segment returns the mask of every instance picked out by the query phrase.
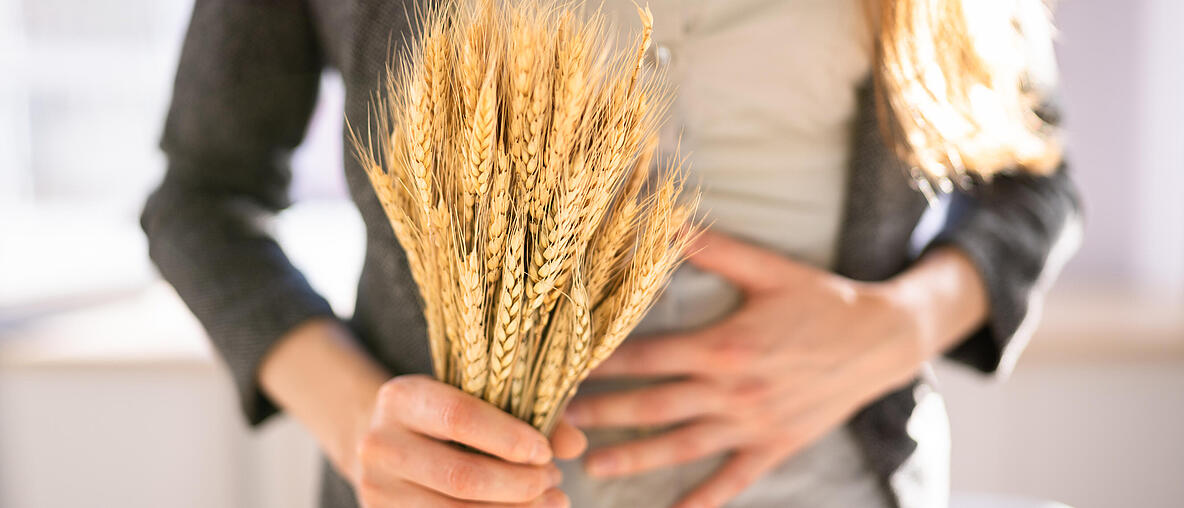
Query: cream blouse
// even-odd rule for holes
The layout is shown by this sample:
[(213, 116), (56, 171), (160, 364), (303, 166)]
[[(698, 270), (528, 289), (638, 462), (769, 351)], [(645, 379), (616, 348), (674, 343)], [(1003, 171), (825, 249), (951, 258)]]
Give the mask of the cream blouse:
[[(669, 123), (663, 133), (663, 150), (679, 148), (689, 164), (689, 178), (702, 186), (701, 212), (714, 229), (778, 251), (794, 259), (821, 267), (832, 266), (844, 207), (851, 123), (856, 110), (856, 89), (868, 76), (872, 54), (871, 36), (860, 0), (654, 0), (649, 2), (654, 18), (654, 65), (665, 66), (676, 93)], [(737, 304), (738, 294), (719, 278), (687, 267), (675, 276), (668, 291), (640, 328), (639, 333), (698, 327), (722, 317)], [(639, 32), (636, 9), (631, 1), (609, 1), (605, 7), (630, 38)]]
[[(832, 266), (844, 207), (851, 124), (856, 112), (856, 91), (869, 73), (872, 45), (859, 0), (649, 0), (655, 18), (654, 65), (665, 65), (677, 90), (670, 127), (663, 132), (663, 149), (679, 147), (690, 164), (690, 177), (701, 184), (703, 196), (701, 211), (712, 228), (775, 250), (787, 256), (822, 268)], [(883, 485), (845, 426), (828, 435), (766, 475), (729, 506), (756, 508), (807, 506), (814, 508), (890, 507)], [(682, 465), (624, 478), (598, 479), (586, 476), (576, 464), (564, 464), (564, 488), (578, 508), (665, 507), (702, 482), (721, 464), (721, 455)], [(630, 341), (652, 333), (694, 329), (722, 319), (739, 304), (741, 294), (724, 279), (684, 264)], [(622, 33), (635, 38), (638, 31), (636, 9), (629, 0), (606, 0), (605, 8), (622, 24)], [(593, 446), (636, 439), (650, 434), (657, 429), (592, 429), (588, 434)], [(596, 380), (583, 384), (581, 393), (630, 388), (639, 380)]]

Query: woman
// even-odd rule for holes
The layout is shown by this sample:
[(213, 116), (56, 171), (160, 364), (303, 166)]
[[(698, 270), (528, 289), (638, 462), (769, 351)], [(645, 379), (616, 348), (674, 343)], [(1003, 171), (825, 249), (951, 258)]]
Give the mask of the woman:
[[(384, 2), (198, 0), (185, 46), (162, 145), (170, 161), (165, 179), (143, 212), (153, 259), (204, 325), (233, 372), (248, 419), (257, 424), (280, 407), (308, 426), (328, 456), (321, 506), (671, 506), (931, 507), (946, 504), (948, 439), (941, 400), (919, 376), (925, 363), (943, 352), (987, 372), (1007, 372), (1028, 336), (1041, 289), (1071, 250), (1078, 206), (1051, 129), (1034, 115), (1030, 97), (1049, 98), (1048, 32), (1039, 25), (1039, 0), (961, 3), (932, 0), (666, 0), (650, 2), (656, 17), (654, 65), (666, 66), (679, 89), (673, 120), (701, 181), (712, 230), (634, 337), (597, 372), (549, 443), (527, 426), (430, 377), (424, 325), (402, 254), (361, 169), (347, 156), (347, 182), (366, 223), (368, 246), (355, 315), (343, 324), (297, 272), (256, 219), (286, 206), (287, 156), (300, 141), (324, 67), (335, 68), (345, 78), (347, 117), (360, 119), (385, 66), (388, 41), (399, 41), (408, 29), (404, 7)], [(933, 239), (910, 238), (936, 191), (948, 192), (949, 212)], [(572, 424), (588, 428), (593, 447), (584, 463), (552, 463), (582, 454), (586, 439)], [(609, 11), (633, 10), (631, 2), (610, 1)]]

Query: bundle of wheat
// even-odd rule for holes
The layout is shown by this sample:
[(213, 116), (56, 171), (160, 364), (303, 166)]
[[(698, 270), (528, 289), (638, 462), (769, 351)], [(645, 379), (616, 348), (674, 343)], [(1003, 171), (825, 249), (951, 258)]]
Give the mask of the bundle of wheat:
[(601, 14), (582, 12), (576, 4), (538, 1), (456, 0), (420, 16), (420, 34), (389, 71), (365, 136), (354, 133), (355, 149), (404, 251), (423, 300), (435, 376), (548, 432), (577, 385), (624, 340), (658, 296), (694, 234), (693, 213), (698, 193), (684, 191), (680, 159), (673, 158), (651, 173), (657, 130), (672, 96), (659, 77), (647, 74), (641, 63), (651, 42), (652, 16), (639, 7), (643, 29), (636, 44), (621, 48), (612, 42)]

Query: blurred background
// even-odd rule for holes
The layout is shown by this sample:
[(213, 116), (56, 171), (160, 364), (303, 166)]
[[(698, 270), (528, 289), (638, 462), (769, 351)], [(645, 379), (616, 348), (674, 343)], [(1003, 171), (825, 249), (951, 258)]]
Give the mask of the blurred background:
[[(319, 466), (314, 445), (295, 423), (278, 418), (256, 434), (248, 431), (237, 411), (231, 387), (193, 318), (151, 268), (136, 217), (147, 194), (162, 175), (164, 160), (156, 148), (190, 0), (0, 0), (0, 505), (7, 508), (126, 507), (312, 507)], [(1058, 5), (1059, 49), (1071, 155), (1088, 212), (1084, 245), (1051, 294), (1041, 328), (1010, 380), (999, 384), (950, 365), (936, 366), (952, 419), (954, 490), (1051, 498), (1078, 507), (1180, 507), (1184, 498), (1184, 144), (1184, 3), (1177, 0), (1065, 0)], [(325, 75), (319, 109), (295, 163), (295, 206), (281, 216), (276, 229), (287, 252), (342, 314), (349, 314), (362, 254), (362, 225), (345, 196), (341, 168), (341, 87), (335, 75)]]

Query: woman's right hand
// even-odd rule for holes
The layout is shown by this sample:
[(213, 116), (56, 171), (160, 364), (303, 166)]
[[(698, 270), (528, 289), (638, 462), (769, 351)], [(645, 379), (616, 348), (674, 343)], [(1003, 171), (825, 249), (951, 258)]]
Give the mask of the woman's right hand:
[[(424, 375), (407, 375), (390, 379), (379, 389), (368, 427), (359, 438), (350, 476), (363, 508), (504, 506), (527, 507), (568, 507), (570, 502), (557, 487), (562, 476), (551, 459), (577, 457), (587, 445), (581, 431), (565, 423), (558, 427), (551, 442), (534, 428), (487, 403), (456, 388)], [(465, 445), (482, 453), (466, 450), (456, 444)]]
[[(353, 486), (364, 508), (501, 506), (564, 507), (569, 502), (556, 487), (560, 475), (550, 460), (574, 458), (583, 452), (587, 443), (582, 433), (569, 424), (560, 423), (549, 444), (540, 432), (487, 403), (425, 375), (406, 375), (393, 378), (356, 343), (348, 329), (336, 319), (316, 318), (295, 327), (272, 347), (263, 359), (258, 372), (259, 383), (271, 400), (308, 428), (335, 467)], [(466, 451), (454, 443), (462, 444), (483, 453)]]

